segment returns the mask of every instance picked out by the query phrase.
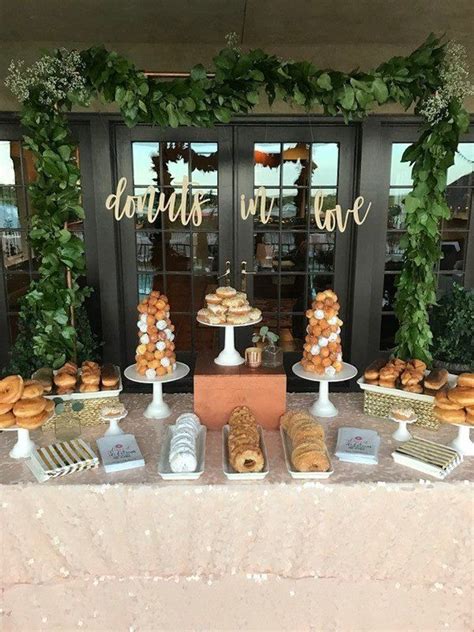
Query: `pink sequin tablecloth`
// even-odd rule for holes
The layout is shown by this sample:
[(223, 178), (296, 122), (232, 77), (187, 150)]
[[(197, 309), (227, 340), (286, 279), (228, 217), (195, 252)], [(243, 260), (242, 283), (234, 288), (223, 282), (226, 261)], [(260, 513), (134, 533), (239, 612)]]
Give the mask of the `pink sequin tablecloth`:
[[(174, 415), (165, 422), (146, 420), (141, 414), (150, 396), (125, 394), (122, 399), (130, 412), (121, 428), (135, 434), (147, 462), (144, 468), (107, 475), (103, 468), (37, 484), (25, 464), (8, 458), (15, 433), (0, 434), (1, 573), (3, 578), (0, 630), (96, 630), (100, 631), (209, 630), (472, 630), (473, 458), (467, 460), (444, 482), (429, 480), (413, 470), (395, 465), (391, 457), (393, 424), (363, 415), (361, 393), (332, 395), (340, 414), (327, 422), (327, 444), (332, 455), (338, 427), (347, 425), (377, 429), (382, 439), (379, 466), (344, 464), (333, 458), (334, 475), (326, 481), (293, 481), (287, 473), (279, 433), (265, 431), (271, 473), (263, 482), (230, 482), (223, 476), (220, 432), (208, 432), (205, 474), (196, 482), (164, 482), (156, 471), (164, 425), (192, 406), (192, 395), (167, 395)], [(435, 433), (417, 428), (415, 434), (448, 443), (457, 429), (445, 426)], [(314, 395), (288, 395), (290, 409), (310, 404)], [(83, 428), (83, 438), (93, 445), (106, 426)], [(52, 431), (32, 435), (40, 446), (55, 441)]]

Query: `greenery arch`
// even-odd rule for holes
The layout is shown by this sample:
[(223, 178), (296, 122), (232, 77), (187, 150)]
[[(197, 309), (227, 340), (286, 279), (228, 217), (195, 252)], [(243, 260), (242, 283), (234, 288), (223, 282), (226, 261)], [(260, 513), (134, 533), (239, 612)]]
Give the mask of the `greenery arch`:
[(394, 101), (426, 117), (419, 138), (405, 153), (404, 160), (412, 163), (413, 190), (405, 200), (407, 231), (402, 243), (405, 253), (396, 296), (396, 311), (400, 324), (396, 339), (398, 355), (430, 360), (431, 335), (428, 310), (435, 302), (435, 277), (433, 269), (440, 256), (439, 234), (440, 220), (450, 216), (444, 197), (447, 169), (452, 165), (459, 138), (468, 128), (469, 118), (463, 106), (463, 97), (468, 91), (462, 50), (431, 35), (422, 45), (407, 57), (395, 57), (370, 72), (321, 70), (309, 62), (284, 61), (261, 50), (242, 52), (231, 44), (214, 57), (211, 77), (201, 65), (194, 66), (189, 77), (165, 81), (147, 76), (125, 58), (102, 47), (94, 47), (80, 52), (61, 49), (43, 57), (31, 67), (12, 62), (6, 83), (22, 103), (21, 121), (27, 131), (23, 141), (36, 158), (37, 179), (31, 186), (31, 199), (36, 210), (29, 235), (33, 249), (40, 255), (39, 279), (31, 285), (22, 307), (34, 321), (32, 344), (35, 364), (58, 366), (82, 348), (73, 319), (90, 290), (78, 284), (85, 268), (84, 245), (69, 229), (70, 224), (85, 217), (80, 201), (79, 168), (66, 114), (76, 105), (85, 106), (94, 98), (117, 104), (125, 122), (130, 127), (142, 123), (166, 127), (205, 126), (229, 122), (233, 115), (250, 113), (264, 91), (271, 105), (277, 98), (310, 110), (318, 106), (327, 115), (344, 117), (346, 122), (363, 118), (378, 105)]

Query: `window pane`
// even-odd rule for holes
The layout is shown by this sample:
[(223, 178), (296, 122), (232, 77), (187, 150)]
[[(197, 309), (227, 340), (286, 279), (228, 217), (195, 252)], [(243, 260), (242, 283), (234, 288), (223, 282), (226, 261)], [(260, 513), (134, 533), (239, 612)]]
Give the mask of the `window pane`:
[(254, 307), (258, 307), (263, 312), (278, 312), (278, 295), (279, 291), (278, 284), (278, 274), (262, 275), (257, 274), (254, 278), (254, 296), (253, 303)]
[(307, 306), (309, 306), (314, 300), (318, 292), (323, 291), (327, 289), (334, 289), (334, 278), (332, 275), (318, 274), (310, 274), (308, 280), (308, 289)]
[(334, 233), (312, 233), (309, 238), (309, 271), (313, 272), (334, 271), (334, 256), (335, 238)]
[(210, 187), (217, 186), (218, 170), (218, 147), (217, 143), (191, 143), (192, 182), (197, 184), (201, 187)]
[(463, 187), (461, 188), (454, 188), (448, 187), (446, 193), (446, 201), (451, 210), (451, 219), (444, 221), (444, 228), (467, 230), (469, 226), (469, 220), (472, 202), (472, 193), (473, 189)]
[(437, 294), (438, 298), (447, 292), (451, 291), (453, 284), (464, 285), (464, 277), (463, 273), (459, 272), (455, 272), (450, 274), (443, 273), (438, 275), (438, 289)]
[(23, 187), (11, 186), (7, 186), (0, 185), (0, 229), (9, 228), (27, 228), (27, 217), (24, 192)]
[(138, 293), (138, 301), (142, 300), (147, 297), (149, 293), (153, 290), (157, 290), (161, 292), (165, 290), (164, 280), (163, 275), (159, 274), (150, 274), (142, 273), (137, 275)]
[(20, 299), (25, 295), (30, 285), (30, 276), (28, 272), (20, 272), (15, 274), (7, 274), (6, 279), (7, 305), (9, 311), (18, 311), (20, 306), (19, 303)]
[(380, 343), (380, 350), (389, 350), (393, 348), (395, 343), (395, 335), (398, 329), (398, 321), (395, 315), (389, 314), (383, 314), (381, 320)]
[(393, 311), (394, 309), (395, 298), (396, 290), (396, 282), (399, 276), (395, 274), (384, 274), (384, 283), (382, 303), (382, 311)]
[(254, 270), (277, 270), (279, 262), (278, 258), (280, 249), (279, 232), (270, 232), (266, 233), (254, 233)]
[(454, 164), (448, 169), (448, 174), (447, 181), (449, 185), (462, 186), (474, 186), (474, 143), (459, 143), (455, 156)]
[[(268, 215), (268, 222), (264, 224), (261, 220), (262, 216), (261, 210), (261, 203), (263, 198), (259, 197), (258, 200), (257, 210), (254, 216), (254, 224), (255, 228), (274, 228), (279, 226), (280, 206), (280, 189), (270, 189), (266, 189), (266, 196), (263, 217), (266, 219)], [(256, 200), (257, 193), (257, 189), (254, 190), (254, 200)], [(246, 211), (249, 207), (249, 200), (246, 200)], [(239, 208), (239, 214), (240, 212), (240, 206)]]
[(192, 312), (191, 291), (191, 275), (186, 275), (168, 274), (166, 277), (167, 289), (166, 293), (169, 299), (172, 311)]
[(387, 224), (389, 229), (394, 229), (401, 230), (405, 229), (405, 213), (403, 201), (408, 194), (410, 193), (411, 189), (398, 189), (390, 189), (388, 204), (388, 209)]
[(281, 214), (282, 218), (282, 229), (293, 230), (299, 228), (305, 228), (307, 223), (308, 194), (308, 190), (303, 188), (299, 189), (293, 188), (295, 189), (282, 189), (282, 196)]
[(218, 233), (202, 232), (192, 233), (193, 255), (193, 270), (194, 274), (208, 274), (212, 272), (217, 272), (218, 268)]
[(284, 352), (294, 352), (301, 351), (306, 333), (307, 320), (305, 314), (288, 314), (284, 313), (280, 315), (279, 335), (280, 337), (279, 344), (282, 348)]
[(217, 189), (197, 188), (193, 187), (191, 191), (191, 204), (194, 204), (194, 196), (197, 194), (201, 194), (199, 199), (202, 215), (202, 222), (198, 229), (211, 229), (218, 230), (218, 196)]
[(165, 265), (167, 271), (190, 271), (191, 245), (191, 234), (188, 232), (165, 232)]
[(287, 143), (283, 145), (283, 186), (291, 186), (306, 187), (309, 181), (310, 155), (310, 148), (308, 144), (304, 143)]
[(280, 186), (280, 173), (281, 149), (279, 143), (256, 143), (254, 146), (254, 180), (255, 186)]
[(140, 231), (136, 233), (136, 245), (137, 267), (137, 271), (142, 272), (149, 272), (160, 271), (163, 269), (162, 256), (162, 234), (159, 232), (150, 232)]
[(402, 239), (402, 235), (398, 233), (389, 233), (387, 236), (385, 260), (385, 270), (394, 270), (398, 271), (402, 269), (403, 255), (403, 251), (400, 247), (400, 240)]
[(187, 314), (172, 313), (171, 316), (175, 329), (175, 343), (177, 352), (188, 351), (192, 350), (192, 330), (194, 317)]
[(463, 270), (464, 262), (465, 240), (464, 234), (452, 233), (443, 231), (441, 239), (441, 248), (443, 253), (443, 257), (440, 262), (440, 270), (452, 271), (453, 270), (459, 271)]
[(337, 143), (314, 143), (312, 146), (312, 163), (311, 168), (312, 172), (311, 181), (311, 186), (316, 187), (320, 186), (327, 187), (336, 186), (338, 182), (338, 174), (339, 148)]
[(328, 210), (332, 210), (336, 206), (337, 202), (337, 189), (312, 189), (309, 209), (310, 215), (310, 228), (313, 230), (318, 227), (315, 221), (314, 209), (315, 203), (315, 197), (319, 190), (323, 193), (322, 215), (320, 219), (324, 223), (324, 211)]
[(184, 176), (189, 178), (189, 170), (188, 166), (189, 160), (189, 147), (188, 143), (176, 142), (162, 142), (160, 145), (162, 165), (163, 174), (162, 175), (163, 180), (159, 183), (163, 186), (177, 185), (182, 186)]
[(30, 267), (28, 263), (30, 255), (27, 240), (27, 234), (23, 231), (17, 231), (10, 230), (0, 232), (1, 248), (3, 255), (3, 264), (6, 270), (26, 270)]
[[(133, 178), (135, 185), (148, 185), (152, 184), (156, 186), (159, 181), (159, 143), (155, 142), (134, 142), (132, 145), (133, 169)], [(123, 174), (117, 174), (120, 176)]]
[(217, 275), (206, 276), (208, 275), (199, 275), (193, 277), (194, 298), (195, 304), (194, 312), (196, 315), (198, 310), (205, 306), (205, 297), (207, 294), (214, 293), (216, 288), (218, 287)]
[(407, 143), (393, 143), (392, 146), (391, 162), (390, 183), (391, 186), (410, 186), (412, 182), (411, 171), (413, 170), (409, 162), (400, 162), (405, 149), (411, 144)]
[(13, 185), (22, 183), (21, 170), (20, 147), (19, 141), (0, 141), (0, 185)]

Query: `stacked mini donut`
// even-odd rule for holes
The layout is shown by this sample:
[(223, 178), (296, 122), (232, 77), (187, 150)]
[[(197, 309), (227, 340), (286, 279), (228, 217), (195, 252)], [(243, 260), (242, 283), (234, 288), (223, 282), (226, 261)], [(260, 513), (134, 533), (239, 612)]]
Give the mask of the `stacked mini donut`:
[(343, 322), (338, 316), (340, 307), (337, 296), (332, 290), (326, 290), (317, 294), (311, 308), (305, 313), (309, 320), (301, 364), (305, 370), (321, 375), (333, 376), (342, 369), (342, 350), (340, 334)]
[(197, 465), (196, 442), (201, 426), (199, 419), (194, 413), (184, 413), (178, 417), (174, 426), (171, 426), (172, 434), (170, 445), (169, 461), (172, 472), (195, 472)]
[(38, 428), (45, 423), (52, 414), (54, 410), (54, 402), (43, 397), (43, 386), (39, 382), (32, 380), (28, 380), (24, 381), (20, 375), (13, 375), (0, 380), (0, 428), (6, 428), (15, 426), (31, 430)]
[(197, 315), (199, 320), (206, 323), (214, 325), (223, 324), (233, 324), (231, 325), (245, 324), (257, 321), (261, 318), (261, 311), (250, 306), (246, 293), (238, 291), (231, 287), (218, 287), (214, 293), (207, 294), (205, 297), (207, 307), (200, 310)]
[(174, 333), (175, 328), (170, 319), (170, 307), (167, 297), (158, 291), (154, 290), (144, 299), (138, 305), (139, 318), (137, 323), (139, 343), (136, 350), (136, 368), (138, 373), (151, 379), (157, 376), (164, 376), (172, 373), (176, 370), (175, 337)]
[(456, 386), (451, 389), (444, 389), (440, 391), (435, 395), (434, 404), (434, 414), (437, 420), (443, 423), (447, 423), (474, 426), (474, 373), (464, 373), (459, 375)]
[(296, 410), (285, 413), (280, 419), (280, 424), (287, 433), (292, 442), (292, 451), (291, 460), (296, 470), (303, 472), (312, 472), (329, 471), (330, 465), (324, 439), (324, 429), (307, 411), (301, 410)]
[(229, 426), (228, 443), (229, 462), (234, 470), (239, 473), (256, 472), (261, 472), (264, 467), (264, 458), (263, 453), (260, 447), (260, 438), (255, 417), (248, 407), (244, 406), (234, 408), (228, 422)]

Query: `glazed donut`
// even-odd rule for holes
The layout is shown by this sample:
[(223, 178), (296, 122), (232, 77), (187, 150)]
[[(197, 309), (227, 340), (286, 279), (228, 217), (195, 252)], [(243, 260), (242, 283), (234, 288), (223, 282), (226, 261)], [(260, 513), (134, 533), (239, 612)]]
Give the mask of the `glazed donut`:
[(459, 386), (447, 391), (447, 395), (448, 399), (462, 407), (467, 406), (474, 406), (474, 388), (464, 387), (459, 387)]
[(28, 417), (37, 416), (45, 410), (46, 404), (47, 399), (40, 397), (35, 398), (27, 399), (21, 399), (16, 402), (13, 408), (13, 412), (15, 416), (20, 418), (24, 417)]
[(219, 297), (224, 299), (234, 297), (237, 293), (237, 291), (233, 288), (228, 286), (224, 286), (222, 287), (218, 287), (215, 292), (215, 294)]
[(439, 421), (444, 423), (463, 424), (466, 419), (466, 413), (463, 409), (453, 410), (449, 410), (441, 408), (435, 406), (433, 410), (435, 418)]
[(31, 430), (36, 429), (43, 425), (47, 421), (51, 414), (45, 410), (37, 415), (28, 417), (17, 418), (17, 426)]
[(42, 384), (39, 381), (29, 380), (24, 382), (24, 388), (22, 396), (23, 399), (29, 399), (39, 397), (43, 395), (44, 389)]
[(59, 387), (63, 389), (68, 388), (74, 387), (76, 383), (76, 376), (61, 369), (54, 377), (54, 383)]
[(298, 449), (297, 447), (291, 458), (294, 466), (298, 471), (307, 472), (319, 472), (328, 471), (330, 467), (329, 461), (325, 452), (315, 449), (307, 449), (294, 454)]
[(457, 386), (467, 387), (474, 388), (474, 373), (461, 373), (458, 378), (457, 382)]
[(222, 302), (222, 298), (213, 293), (212, 293), (205, 295), (205, 299), (206, 303), (210, 304), (214, 304), (216, 305), (221, 303)]
[(94, 372), (95, 373), (88, 372), (84, 372), (86, 373), (81, 374), (81, 381), (83, 385), (98, 385), (100, 382), (100, 373)]
[(3, 414), (0, 414), (0, 428), (8, 428), (14, 426), (16, 422), (16, 418), (13, 413), (13, 412), (10, 411)]
[(447, 396), (447, 389), (442, 390), (437, 392), (436, 396), (435, 394), (434, 404), (436, 407), (447, 410), (458, 410), (462, 408), (462, 406), (450, 400)]
[(242, 450), (238, 452), (233, 460), (233, 468), (239, 472), (261, 472), (264, 466), (264, 459), (262, 451), (258, 448), (250, 448), (252, 449)]
[(78, 368), (76, 363), (69, 361), (64, 364), (64, 365), (60, 370), (61, 372), (65, 372), (70, 374), (71, 375), (76, 375)]
[(83, 393), (90, 392), (95, 392), (99, 391), (99, 382), (95, 383), (81, 383), (79, 387), (79, 392)]
[(0, 415), (3, 415), (11, 411), (13, 407), (13, 403), (8, 403), (6, 404), (0, 404)]
[(0, 404), (5, 404), (14, 403), (22, 397), (24, 385), (23, 382), (23, 378), (19, 375), (13, 375), (7, 377), (0, 381)]

